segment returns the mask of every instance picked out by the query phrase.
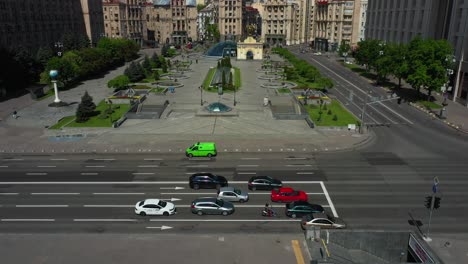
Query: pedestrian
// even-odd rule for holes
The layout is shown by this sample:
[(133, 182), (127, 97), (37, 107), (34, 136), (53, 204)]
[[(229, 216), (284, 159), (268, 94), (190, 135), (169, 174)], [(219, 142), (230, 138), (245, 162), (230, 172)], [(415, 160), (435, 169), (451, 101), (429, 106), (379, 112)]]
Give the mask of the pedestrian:
[(18, 115), (17, 117), (17, 111), (15, 110), (12, 115), (14, 119), (17, 119)]

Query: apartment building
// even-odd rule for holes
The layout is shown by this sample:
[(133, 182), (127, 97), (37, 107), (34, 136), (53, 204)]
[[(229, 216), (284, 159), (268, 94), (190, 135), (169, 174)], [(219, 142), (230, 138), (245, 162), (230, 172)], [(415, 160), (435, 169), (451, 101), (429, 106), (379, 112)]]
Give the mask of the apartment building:
[(360, 14), (359, 16), (358, 29), (359, 33), (358, 37), (359, 41), (364, 40), (365, 38), (366, 24), (367, 16), (367, 12), (368, 0), (361, 0)]
[[(2, 0), (0, 3), (0, 46), (7, 48), (12, 48), (22, 46), (33, 52), (40, 47), (49, 47), (62, 40), (62, 36), (66, 33), (72, 32), (76, 34), (85, 36), (87, 34), (86, 29), (82, 6), (80, 1), (73, 1), (51, 0), (47, 1), (27, 0), (17, 1), (19, 0)], [(98, 29), (95, 34), (99, 34)], [(94, 21), (90, 20), (90, 23)]]
[(217, 17), (217, 21), (221, 38), (221, 40), (231, 40), (236, 42), (241, 40), (243, 33), (242, 17), (243, 11), (245, 7), (245, 0), (215, 0), (214, 3), (218, 10)]
[(81, 3), (84, 20), (85, 25), (87, 34), (90, 41), (91, 46), (96, 46), (99, 39), (105, 35), (104, 29), (103, 10), (103, 5), (102, 0), (81, 0)]
[(198, 37), (197, 39), (201, 41), (205, 40), (207, 36), (207, 29), (208, 25), (212, 25), (215, 24), (215, 6), (211, 3), (197, 13), (197, 31)]
[(103, 10), (104, 22), (105, 36), (109, 38), (128, 38), (128, 31), (126, 23), (125, 24), (126, 18), (126, 4), (118, 0), (109, 0), (104, 2), (103, 3)]
[(339, 46), (343, 41), (346, 42), (352, 46), (356, 46), (359, 39), (359, 34), (360, 32), (359, 25), (361, 13), (361, 0), (317, 0), (315, 4), (314, 43), (314, 47), (317, 49), (327, 51), (331, 50), (332, 51), (337, 50)]
[(455, 49), (455, 68), (454, 73), (450, 77), (451, 81), (449, 85), (449, 95), (453, 100), (464, 104), (468, 104), (468, 64), (467, 60), (468, 56), (468, 31), (468, 0), (395, 0), (391, 1), (383, 0), (371, 0), (368, 4), (365, 38), (378, 39), (388, 42), (401, 43), (407, 43), (412, 39), (418, 35), (424, 38), (442, 39), (446, 39), (452, 44)]

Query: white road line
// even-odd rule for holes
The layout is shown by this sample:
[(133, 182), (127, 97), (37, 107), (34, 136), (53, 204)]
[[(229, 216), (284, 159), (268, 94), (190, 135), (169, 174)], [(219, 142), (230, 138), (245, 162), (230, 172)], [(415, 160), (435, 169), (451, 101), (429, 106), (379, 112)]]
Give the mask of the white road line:
[(291, 167), (309, 167), (313, 165), (307, 164), (288, 164), (284, 166)]
[(148, 172), (144, 173), (132, 173), (132, 175), (153, 175), (156, 173), (151, 172)]
[(29, 193), (32, 195), (80, 195), (80, 193)]
[(3, 161), (22, 161), (25, 159), (16, 158), (13, 158), (9, 159), (3, 159)]
[(84, 167), (91, 168), (102, 168), (107, 166), (101, 165), (87, 165)]
[(156, 158), (146, 158), (143, 160), (148, 161), (160, 161), (164, 159)]
[(336, 210), (334, 206), (328, 193), (324, 183), (321, 180), (320, 184), (322, 188), (322, 190), (323, 190), (327, 200), (330, 207), (334, 216), (337, 217), (338, 217), (337, 211)]
[(322, 193), (312, 193), (308, 192), (305, 194), (310, 195), (324, 195), (323, 191)]
[(96, 161), (113, 161), (116, 159), (110, 158), (105, 158), (101, 159), (93, 159)]
[(138, 167), (147, 168), (145, 167), (151, 168), (155, 167), (159, 167), (159, 165), (138, 165)]
[(302, 175), (305, 174), (314, 174), (314, 172), (297, 172), (296, 174)]
[(8, 166), (6, 165), (1, 165), (0, 168), (8, 168)]
[[(68, 181), (70, 182), (64, 181), (50, 181), (46, 182), (0, 182), (0, 185), (121, 185), (119, 184), (126, 185), (158, 185), (181, 184), (187, 184), (187, 181), (123, 181), (109, 182), (105, 181), (101, 182), (93, 181), (89, 182), (85, 181)], [(284, 184), (320, 184), (322, 181), (283, 181)], [(229, 184), (247, 184), (247, 181), (229, 181)], [(404, 184), (408, 184), (406, 181)]]
[(239, 167), (257, 167), (260, 165), (236, 165)]
[(169, 219), (150, 219), (151, 222), (299, 222), (302, 220), (294, 219), (273, 219), (269, 218), (261, 219), (213, 219), (196, 219), (198, 218), (190, 219), (171, 219), (167, 218)]
[(21, 208), (56, 208), (69, 207), (69, 205), (16, 205), (16, 207)]
[(188, 165), (185, 167), (208, 167), (208, 165)]
[(55, 221), (55, 219), (1, 219), (2, 222), (51, 222)]
[(256, 174), (256, 172), (237, 172), (237, 174)]
[(47, 173), (26, 173), (26, 175), (31, 175), (29, 176), (37, 175), (38, 176), (43, 175), (47, 175)]
[(93, 193), (93, 195), (145, 195), (145, 193)]
[(65, 161), (69, 159), (59, 158), (54, 158), (49, 160), (54, 161)]
[(107, 208), (105, 207), (110, 208), (131, 208), (136, 206), (134, 205), (83, 205), (83, 207), (98, 208)]
[(135, 219), (73, 219), (73, 221), (78, 222), (135, 222), (139, 220)]
[(0, 193), (0, 195), (17, 195), (20, 193)]
[(94, 173), (89, 172), (91, 173), (80, 173), (80, 175), (88, 175), (86, 176), (94, 175), (98, 175), (98, 173), (92, 172)]
[(41, 168), (54, 168), (57, 166), (53, 165), (39, 165), (36, 167)]
[(305, 160), (308, 158), (302, 157), (293, 157), (295, 158), (289, 157), (283, 158), (286, 160)]
[(262, 158), (241, 158), (241, 160), (259, 160)]

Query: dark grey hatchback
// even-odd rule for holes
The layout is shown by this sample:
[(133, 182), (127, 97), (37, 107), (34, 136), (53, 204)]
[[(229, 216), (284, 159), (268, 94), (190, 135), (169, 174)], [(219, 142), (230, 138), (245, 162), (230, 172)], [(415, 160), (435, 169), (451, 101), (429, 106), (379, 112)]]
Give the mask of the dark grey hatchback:
[(259, 190), (271, 190), (279, 188), (283, 187), (282, 186), (282, 182), (279, 180), (272, 178), (268, 176), (253, 176), (255, 177), (251, 177), (248, 183), (248, 186), (249, 190), (254, 190), (252, 191)]
[(226, 178), (222, 176), (211, 174), (213, 173), (194, 173), (189, 179), (189, 184), (190, 188), (196, 189), (196, 190), (201, 188), (208, 189), (221, 189), (219, 188), (224, 187), (228, 186), (228, 182)]

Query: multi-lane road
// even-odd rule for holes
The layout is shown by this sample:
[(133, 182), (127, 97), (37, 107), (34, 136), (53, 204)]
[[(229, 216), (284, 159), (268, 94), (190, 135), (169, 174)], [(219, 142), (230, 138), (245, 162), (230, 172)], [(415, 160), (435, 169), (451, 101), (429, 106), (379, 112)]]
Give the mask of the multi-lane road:
[[(247, 190), (247, 180), (254, 175), (268, 175), (282, 180), (285, 185), (307, 192), (310, 202), (323, 205), (330, 214), (343, 218), (350, 228), (369, 229), (407, 230), (412, 228), (408, 223), (408, 212), (425, 223), (429, 214), (424, 207), (424, 197), (430, 194), (432, 178), (444, 174), (440, 187), (442, 206), (434, 215), (432, 229), (439, 232), (458, 232), (465, 231), (468, 218), (466, 198), (468, 164), (461, 160), (441, 160), (437, 158), (402, 159), (390, 153), (371, 152), (355, 153), (341, 153), (305, 154), (269, 153), (222, 153), (215, 159), (189, 159), (179, 154), (157, 155), (116, 155), (110, 156), (84, 155), (62, 156), (49, 155), (35, 156), (3, 156), (0, 162), (0, 232), (159, 232), (205, 233), (232, 232), (292, 233), (300, 232), (298, 220), (284, 216), (284, 204), (273, 204), (280, 216), (276, 218), (266, 218), (259, 215), (265, 203), (270, 201), (270, 193), (265, 191), (250, 191), (250, 202), (236, 205), (236, 212), (229, 216), (200, 216), (190, 213), (190, 204), (197, 197), (216, 197), (216, 190), (191, 190), (188, 185), (188, 178), (193, 172), (208, 171), (228, 177), (229, 185)], [(134, 206), (137, 201), (148, 198), (159, 198), (175, 202), (178, 214), (169, 217), (139, 216), (134, 214)], [(445, 163), (443, 169), (438, 166), (439, 162)]]

